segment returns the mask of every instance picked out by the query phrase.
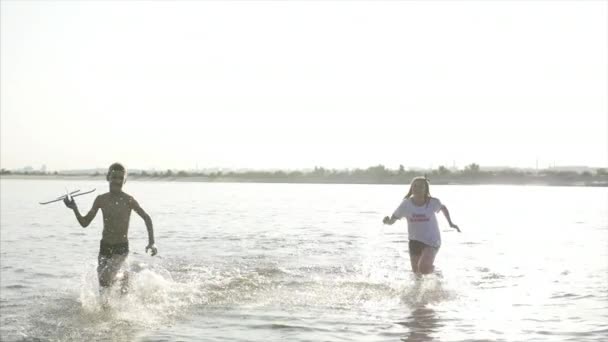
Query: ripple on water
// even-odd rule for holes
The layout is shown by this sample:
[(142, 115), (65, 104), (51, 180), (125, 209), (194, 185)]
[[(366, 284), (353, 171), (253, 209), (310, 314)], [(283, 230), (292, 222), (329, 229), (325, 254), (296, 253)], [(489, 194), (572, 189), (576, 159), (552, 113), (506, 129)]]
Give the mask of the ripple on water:
[(590, 294), (585, 295), (581, 294), (572, 293), (566, 292), (562, 292), (564, 293), (558, 293), (554, 294), (549, 298), (554, 299), (564, 299), (566, 298), (572, 300), (577, 300), (590, 298), (594, 298), (597, 296)]
[(496, 280), (503, 279), (506, 277), (502, 275), (497, 273), (491, 273), (487, 275), (485, 275), (481, 278), (483, 279), (490, 280)]
[(38, 272), (34, 273), (30, 276), (27, 278), (36, 278), (40, 277), (45, 278), (62, 278), (65, 276), (63, 275), (53, 274), (47, 273)]

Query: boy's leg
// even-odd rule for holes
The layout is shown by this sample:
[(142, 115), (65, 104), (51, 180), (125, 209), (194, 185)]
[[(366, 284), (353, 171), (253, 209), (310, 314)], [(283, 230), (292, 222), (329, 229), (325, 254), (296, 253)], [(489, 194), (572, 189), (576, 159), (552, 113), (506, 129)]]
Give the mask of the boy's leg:
[(99, 256), (98, 273), (99, 283), (101, 287), (110, 287), (114, 283), (116, 275), (121, 268), (123, 264), (126, 259), (127, 255), (114, 255), (110, 257)]
[(123, 270), (123, 276), (121, 280), (121, 294), (123, 294), (123, 295), (128, 293), (130, 285), (129, 280), (129, 273), (127, 270)]
[(100, 292), (105, 288), (109, 287), (111, 285), (110, 280), (108, 277), (107, 270), (109, 266), (108, 264), (109, 264), (111, 258), (106, 256), (100, 255), (98, 257), (98, 261), (97, 272), (100, 289)]
[(109, 283), (106, 278), (105, 273), (109, 259), (108, 257), (100, 254), (98, 257), (98, 262), (97, 271), (99, 286), (99, 292), (102, 308), (108, 308), (108, 297)]
[(434, 270), (434, 260), (438, 250), (437, 248), (427, 246), (423, 248), (423, 249), (418, 262), (418, 269), (420, 273), (425, 274), (431, 274)]

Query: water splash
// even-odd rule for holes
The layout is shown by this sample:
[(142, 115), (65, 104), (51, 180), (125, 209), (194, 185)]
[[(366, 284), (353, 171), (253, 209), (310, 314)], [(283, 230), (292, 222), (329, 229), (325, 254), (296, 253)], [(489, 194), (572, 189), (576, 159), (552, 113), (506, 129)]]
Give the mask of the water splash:
[[(201, 294), (199, 285), (195, 282), (179, 282), (174, 280), (170, 272), (161, 265), (157, 264), (150, 265), (142, 262), (130, 262), (124, 272), (128, 272), (128, 291), (123, 294), (119, 281), (107, 290), (100, 293), (98, 284), (96, 271), (94, 267), (89, 267), (83, 276), (80, 293), (80, 300), (83, 310), (87, 313), (114, 312), (115, 318), (144, 325), (152, 325), (172, 317), (190, 305), (205, 302), (205, 296)], [(118, 278), (126, 275), (119, 273)]]
[(420, 277), (416, 276), (412, 285), (405, 288), (401, 298), (403, 302), (413, 307), (423, 306), (427, 304), (436, 303), (448, 300), (454, 299), (456, 295), (453, 291), (450, 290), (440, 275), (435, 274), (431, 274)]

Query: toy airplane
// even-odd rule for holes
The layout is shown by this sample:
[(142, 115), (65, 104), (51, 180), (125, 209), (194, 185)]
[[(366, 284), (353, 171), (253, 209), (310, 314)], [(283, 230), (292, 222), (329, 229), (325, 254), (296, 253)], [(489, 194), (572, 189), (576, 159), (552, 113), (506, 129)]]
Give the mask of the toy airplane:
[(80, 190), (76, 190), (69, 193), (66, 189), (66, 194), (59, 197), (53, 200), (45, 202), (38, 202), (42, 205), (43, 205), (64, 200), (65, 198), (69, 198), (67, 199), (70, 200), (74, 197), (85, 195), (93, 192), (97, 189), (93, 189), (85, 192), (80, 192)]

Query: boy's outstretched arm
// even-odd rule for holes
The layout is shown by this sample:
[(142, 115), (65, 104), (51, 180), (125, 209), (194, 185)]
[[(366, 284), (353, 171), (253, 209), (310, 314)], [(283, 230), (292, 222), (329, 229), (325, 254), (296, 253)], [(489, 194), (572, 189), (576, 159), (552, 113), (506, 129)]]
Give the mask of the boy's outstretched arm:
[(68, 197), (64, 198), (64, 203), (68, 208), (72, 209), (79, 223), (83, 228), (88, 226), (92, 221), (95, 217), (100, 207), (99, 202), (99, 195), (95, 200), (92, 207), (88, 213), (84, 216), (81, 215), (74, 199), (68, 200)]
[(455, 229), (459, 232), (461, 232), (458, 226), (451, 221), (451, 218), (448, 210), (446, 206), (442, 204), (441, 209), (442, 213), (443, 213), (447, 220), (450, 226), (450, 227)]
[(131, 204), (134, 211), (144, 220), (148, 234), (149, 242), (145, 249), (146, 254), (150, 249), (152, 257), (157, 254), (157, 249), (155, 246), (155, 241), (154, 237), (153, 224), (151, 219), (149, 215), (139, 206), (138, 202), (132, 199)]

